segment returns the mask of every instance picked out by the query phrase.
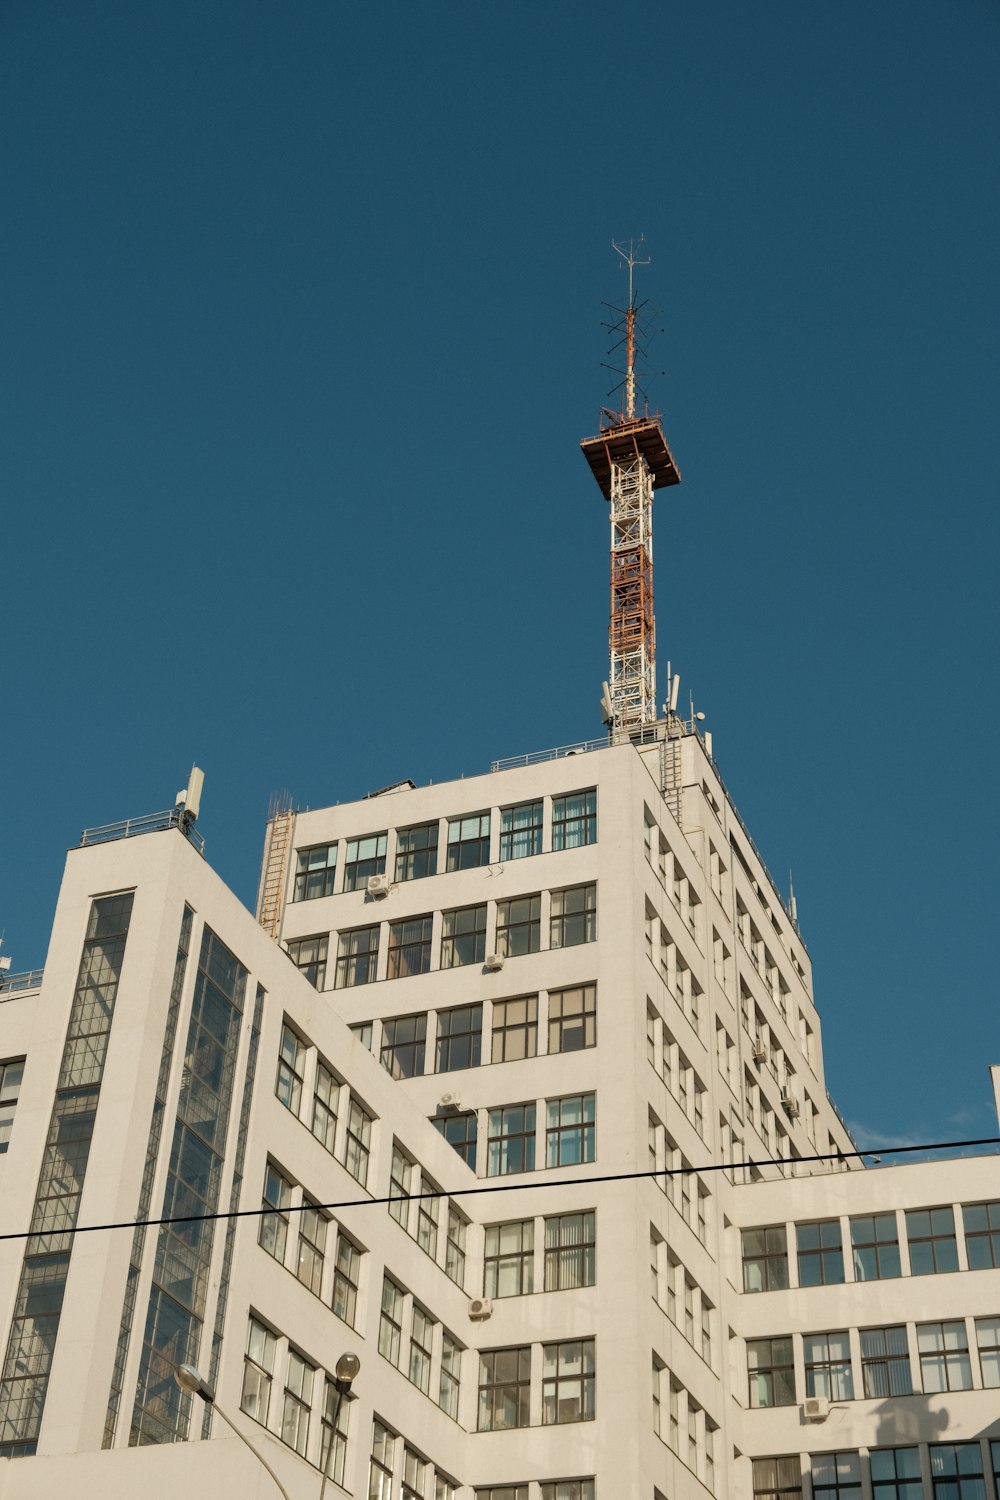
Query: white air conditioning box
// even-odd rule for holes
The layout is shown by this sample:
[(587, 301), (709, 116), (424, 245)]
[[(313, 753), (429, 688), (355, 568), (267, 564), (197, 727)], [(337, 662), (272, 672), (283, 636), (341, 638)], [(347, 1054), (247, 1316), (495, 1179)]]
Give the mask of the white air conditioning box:
[(491, 1317), (493, 1309), (492, 1298), (471, 1298), (469, 1305), (469, 1318), (474, 1321), (484, 1321)]
[(443, 1111), (458, 1111), (461, 1107), (461, 1097), (459, 1093), (455, 1092), (449, 1092), (442, 1095), (439, 1100), (439, 1109)]
[(485, 963), (485, 968), (490, 971), (498, 971), (502, 969), (504, 965), (504, 956), (494, 953), (486, 956)]
[(388, 895), (390, 890), (390, 882), (389, 877), (385, 874), (374, 874), (368, 878), (367, 887), (367, 895), (374, 897), (383, 897)]
[(822, 1397), (808, 1397), (804, 1402), (802, 1408), (803, 1420), (813, 1422), (825, 1421), (829, 1413), (829, 1400)]

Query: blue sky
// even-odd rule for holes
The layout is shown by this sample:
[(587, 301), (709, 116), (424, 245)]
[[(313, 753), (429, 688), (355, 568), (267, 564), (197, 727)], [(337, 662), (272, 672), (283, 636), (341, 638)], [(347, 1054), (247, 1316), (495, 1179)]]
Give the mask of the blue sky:
[(652, 389), (685, 481), (655, 502), (658, 643), (706, 713), (722, 772), (781, 886), (792, 868), (824, 1025), (829, 1086), (867, 1142), (994, 1134), (985, 1064), (1000, 1060), (996, 1021), (997, 412), (1000, 9), (990, 0), (620, 4), (372, 4), (7, 0), (0, 15), (2, 605), (5, 618), (1, 923), (16, 970), (42, 964), (64, 851), (86, 826), (169, 805), (193, 758), (208, 772), (201, 824), (213, 865), (252, 904), (269, 792), (287, 786), (301, 806), (349, 799), (400, 777), (437, 780), (486, 770), (492, 758), (596, 735), (607, 626), (607, 511), (578, 451), (605, 399), (603, 303), (624, 296), (611, 238), (644, 233), (654, 259), (640, 286), (658, 311)]

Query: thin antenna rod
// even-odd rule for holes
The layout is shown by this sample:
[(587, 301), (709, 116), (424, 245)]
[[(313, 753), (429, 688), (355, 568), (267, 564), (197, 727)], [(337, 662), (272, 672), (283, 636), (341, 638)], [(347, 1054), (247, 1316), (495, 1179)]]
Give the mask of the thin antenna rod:
[(650, 265), (650, 257), (640, 259), (637, 254), (645, 239), (641, 234), (637, 242), (630, 239), (627, 251), (616, 242), (612, 241), (613, 247), (628, 267), (629, 277), (629, 293), (626, 311), (626, 328), (627, 362), (625, 389), (626, 397), (626, 419), (633, 420), (635, 415), (635, 333), (636, 311), (634, 296), (634, 270), (637, 265)]

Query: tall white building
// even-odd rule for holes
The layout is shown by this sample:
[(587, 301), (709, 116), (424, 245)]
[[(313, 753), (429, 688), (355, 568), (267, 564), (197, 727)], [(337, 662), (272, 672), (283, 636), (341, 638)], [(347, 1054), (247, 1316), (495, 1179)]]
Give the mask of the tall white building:
[[(864, 1169), (827, 1093), (808, 954), (694, 726), (670, 717), (604, 742), (506, 763), (483, 775), (421, 789), (406, 783), (354, 803), (271, 819), (256, 920), (223, 884), (172, 815), (92, 833), (68, 857), (44, 974), (6, 980), (0, 993), (0, 1204), (0, 1467), (0, 1498), (175, 1496), (180, 1485), (223, 1496), (309, 1496), (349, 1494), (359, 1500), (752, 1500), (1000, 1500), (1000, 1175), (996, 1156)], [(197, 1367), (261, 1460), (172, 1375), (183, 1363)], [(347, 1350), (361, 1359), (349, 1398), (338, 1402), (333, 1367)]]

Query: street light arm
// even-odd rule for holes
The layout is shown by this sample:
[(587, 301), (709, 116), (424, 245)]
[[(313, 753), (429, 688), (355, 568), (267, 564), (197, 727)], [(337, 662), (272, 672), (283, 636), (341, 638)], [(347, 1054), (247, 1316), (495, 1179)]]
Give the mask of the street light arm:
[(292, 1500), (274, 1471), (260, 1452), (251, 1444), (249, 1440), (214, 1399), (210, 1404), (214, 1410), (251, 1452), (273, 1480), (284, 1500)]

